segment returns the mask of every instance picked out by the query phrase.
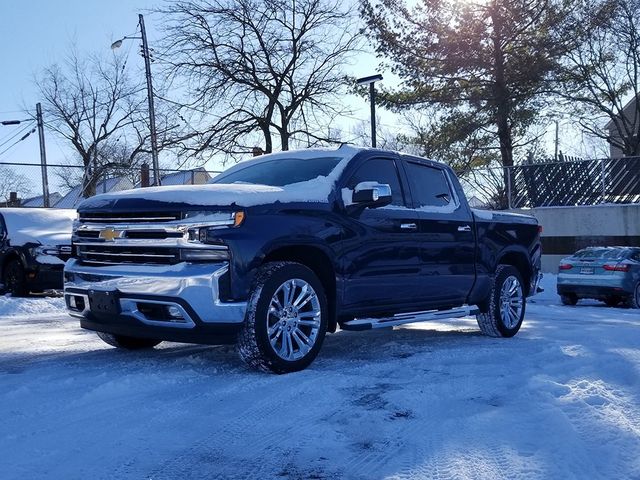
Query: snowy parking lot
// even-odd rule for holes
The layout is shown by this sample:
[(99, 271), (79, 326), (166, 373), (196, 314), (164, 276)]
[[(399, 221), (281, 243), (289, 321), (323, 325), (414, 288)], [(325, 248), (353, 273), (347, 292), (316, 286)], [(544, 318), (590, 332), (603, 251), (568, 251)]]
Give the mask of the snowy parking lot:
[(0, 299), (0, 476), (4, 479), (47, 478), (81, 479), (270, 478), (314, 479), (509, 478), (640, 478), (640, 312), (583, 301), (576, 307), (560, 306), (552, 275), (543, 281), (547, 291), (530, 302), (522, 331), (513, 340), (481, 337), (474, 318), (370, 332), (340, 332), (328, 336), (319, 357), (307, 371), (281, 376), (247, 371), (231, 348), (164, 343), (150, 352), (128, 352), (113, 350), (64, 313), (62, 298)]

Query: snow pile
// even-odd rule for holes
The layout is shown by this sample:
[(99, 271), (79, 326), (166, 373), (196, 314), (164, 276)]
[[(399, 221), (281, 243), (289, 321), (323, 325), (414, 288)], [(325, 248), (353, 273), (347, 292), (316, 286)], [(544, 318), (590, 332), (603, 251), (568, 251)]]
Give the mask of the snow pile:
[(0, 210), (7, 229), (9, 242), (13, 246), (17, 246), (32, 243), (50, 246), (61, 245), (69, 245), (71, 241), (72, 224), (77, 215), (76, 210), (68, 209), (15, 208), (2, 208)]
[(7, 317), (26, 316), (30, 317), (37, 316), (51, 316), (51, 314), (61, 315), (65, 308), (65, 303), (63, 297), (27, 298), (14, 298), (7, 294), (0, 297), (0, 317)]
[[(307, 371), (277, 377), (245, 370), (231, 346), (215, 347), (166, 343), (151, 351), (125, 352), (110, 348), (91, 333), (83, 331), (64, 312), (10, 316), (0, 312), (0, 469), (3, 479), (42, 478), (84, 479), (139, 478), (168, 479), (178, 478), (403, 479), (579, 479), (640, 478), (640, 352), (640, 316), (637, 311), (583, 302), (576, 307), (562, 306), (555, 292), (555, 275), (543, 278), (545, 293), (531, 300), (522, 331), (513, 340), (482, 337), (473, 318), (427, 323), (390, 330), (336, 333), (327, 337), (319, 357)], [(9, 299), (17, 304), (49, 301)]]

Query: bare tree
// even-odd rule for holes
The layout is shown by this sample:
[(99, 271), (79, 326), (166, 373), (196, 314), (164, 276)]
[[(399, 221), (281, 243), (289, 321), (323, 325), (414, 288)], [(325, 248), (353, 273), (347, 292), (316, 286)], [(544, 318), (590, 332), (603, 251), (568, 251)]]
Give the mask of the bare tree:
[[(560, 94), (566, 100), (563, 110), (570, 108), (571, 116), (577, 119), (585, 131), (619, 149), (623, 155), (632, 156), (640, 155), (640, 138), (638, 134), (640, 126), (640, 47), (640, 0), (614, 0), (608, 2), (612, 13), (607, 21), (595, 27), (580, 48), (570, 53), (567, 57)], [(625, 109), (628, 103), (636, 99)]]
[[(191, 0), (172, 3), (159, 10), (165, 16), (165, 60), (169, 65), (169, 77), (176, 79), (185, 79), (190, 101), (186, 103), (196, 128), (182, 144), (192, 155), (204, 152), (221, 152), (229, 156), (248, 153), (258, 143), (266, 153), (272, 152), (278, 142), (280, 150), (288, 150), (293, 142), (308, 145), (336, 141), (325, 126), (345, 111), (341, 96), (346, 93), (349, 80), (345, 74), (345, 67), (358, 47), (359, 33), (353, 13), (338, 0)], [(193, 109), (200, 111), (201, 115), (195, 114)]]
[(10, 168), (1, 166), (0, 169), (0, 195), (1, 203), (6, 206), (9, 202), (11, 192), (16, 192), (19, 198), (25, 198), (31, 194), (33, 186), (27, 177), (17, 172)]
[[(124, 60), (114, 55), (107, 62), (95, 57), (82, 58), (74, 51), (65, 63), (46, 68), (36, 82), (42, 97), (48, 127), (71, 144), (83, 168), (82, 173), (83, 196), (87, 197), (95, 194), (96, 184), (99, 178), (113, 169), (130, 167), (138, 156), (149, 151), (146, 124), (146, 106), (142, 83), (133, 80), (127, 75)], [(126, 155), (112, 156), (117, 144), (125, 145)]]

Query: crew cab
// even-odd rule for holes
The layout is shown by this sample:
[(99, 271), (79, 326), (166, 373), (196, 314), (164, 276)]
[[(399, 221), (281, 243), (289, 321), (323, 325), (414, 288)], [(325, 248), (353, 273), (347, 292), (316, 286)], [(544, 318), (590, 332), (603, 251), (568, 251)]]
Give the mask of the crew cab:
[(449, 166), (418, 157), (387, 151), (343, 146), (336, 149), (311, 149), (270, 154), (237, 164), (205, 185), (156, 187), (99, 195), (82, 202), (73, 233), (73, 257), (65, 267), (65, 300), (70, 314), (80, 318), (81, 327), (96, 331), (108, 344), (125, 349), (153, 348), (163, 340), (211, 344), (236, 342), (240, 356), (251, 367), (281, 373), (303, 369), (315, 359), (327, 332), (379, 328), (426, 320), (476, 315), (481, 332), (494, 337), (510, 337), (518, 333), (524, 317), (527, 297), (535, 293), (540, 276), (541, 248), (537, 221), (531, 216), (471, 210), (458, 180)]

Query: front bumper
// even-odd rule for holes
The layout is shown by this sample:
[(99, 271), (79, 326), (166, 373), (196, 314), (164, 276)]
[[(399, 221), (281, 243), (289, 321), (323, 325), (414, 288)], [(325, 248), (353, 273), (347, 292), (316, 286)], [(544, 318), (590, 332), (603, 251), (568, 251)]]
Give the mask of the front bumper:
[[(80, 318), (82, 327), (102, 332), (139, 337), (199, 343), (227, 343), (225, 337), (234, 335), (242, 326), (246, 309), (246, 302), (220, 302), (220, 280), (228, 271), (228, 264), (224, 262), (212, 264), (196, 264), (184, 263), (168, 266), (115, 265), (98, 267), (81, 265), (77, 259), (67, 261), (64, 272), (64, 289), (67, 308), (71, 315)], [(115, 305), (113, 310), (105, 311), (98, 308), (94, 300), (100, 293), (114, 299)]]
[(59, 290), (63, 288), (63, 265), (34, 264), (33, 268), (28, 268), (26, 272), (26, 276), (28, 288), (32, 291), (37, 290), (47, 290), (52, 289)]

